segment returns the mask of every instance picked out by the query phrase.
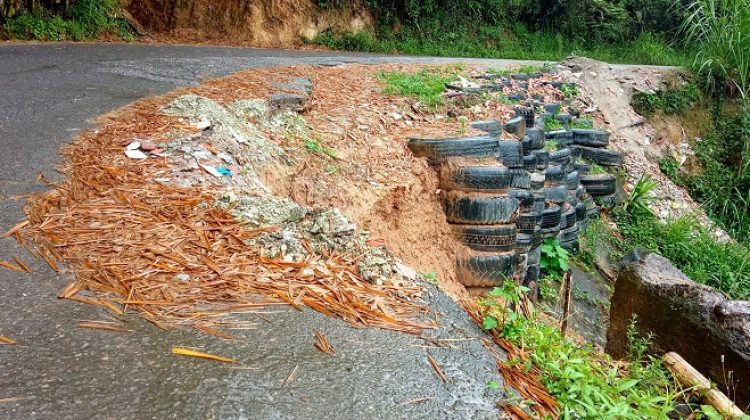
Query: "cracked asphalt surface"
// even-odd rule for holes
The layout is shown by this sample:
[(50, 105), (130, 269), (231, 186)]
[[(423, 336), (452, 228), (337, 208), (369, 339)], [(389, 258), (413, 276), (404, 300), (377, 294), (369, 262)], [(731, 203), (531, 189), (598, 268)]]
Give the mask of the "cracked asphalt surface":
[[(241, 418), (276, 419), (299, 418), (498, 418), (496, 402), (503, 398), (504, 390), (487, 388), (488, 381), (502, 382), (494, 361), (477, 338), (482, 333), (459, 307), (441, 292), (430, 289), (431, 316), (439, 320), (440, 328), (426, 334), (433, 337), (459, 338), (452, 347), (428, 348), (429, 342), (414, 336), (384, 330), (351, 328), (347, 323), (310, 311), (270, 309), (251, 329), (234, 332), (238, 339), (227, 341), (186, 330), (163, 331), (134, 315), (127, 318), (132, 333), (117, 333), (76, 328), (79, 321), (101, 319), (101, 309), (56, 298), (59, 292), (70, 280), (67, 274), (57, 274), (38, 261), (32, 261), (33, 275), (20, 274), (0, 268), (0, 334), (17, 340), (16, 346), (0, 345), (0, 418), (120, 418)], [(137, 100), (251, 67), (306, 64), (331, 65), (353, 63), (477, 61), (348, 54), (344, 53), (133, 44), (0, 44), (0, 233), (21, 221), (23, 201), (12, 196), (41, 192), (46, 188), (34, 181), (39, 171), (54, 180), (59, 147), (90, 126), (86, 120)], [(243, 368), (169, 354), (172, 346), (191, 346), (240, 360)], [(15, 255), (31, 261), (12, 239), (1, 239), (0, 259), (8, 261)], [(338, 353), (334, 358), (313, 348), (315, 329), (325, 334)], [(430, 353), (446, 373), (449, 382), (442, 383), (426, 359)], [(508, 67), (510, 60), (480, 60), (495, 67)], [(296, 373), (285, 388), (281, 385), (294, 369)]]

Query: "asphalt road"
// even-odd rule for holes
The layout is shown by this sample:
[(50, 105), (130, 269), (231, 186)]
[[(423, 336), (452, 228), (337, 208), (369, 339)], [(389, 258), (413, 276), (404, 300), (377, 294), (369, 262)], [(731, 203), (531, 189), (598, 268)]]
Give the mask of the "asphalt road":
[[(237, 340), (225, 341), (191, 331), (163, 331), (135, 316), (128, 318), (133, 334), (77, 329), (78, 321), (100, 319), (100, 309), (55, 298), (68, 281), (67, 274), (56, 274), (42, 263), (34, 262), (31, 276), (0, 268), (0, 334), (18, 340), (15, 346), (0, 345), (0, 418), (260, 418), (264, 419), (307, 418), (498, 418), (496, 402), (503, 397), (503, 390), (487, 388), (488, 381), (502, 383), (493, 360), (476, 338), (458, 342), (456, 348), (425, 349), (426, 342), (416, 337), (377, 329), (353, 329), (343, 322), (311, 311), (282, 311), (266, 315), (270, 322), (257, 320), (255, 329), (239, 332)], [(250, 67), (308, 64), (333, 65), (352, 63), (467, 61), (455, 60), (273, 50), (127, 44), (0, 44), (0, 233), (21, 221), (23, 201), (11, 197), (45, 190), (33, 180), (40, 171), (54, 180), (59, 147), (89, 127), (88, 119), (140, 99)], [(458, 338), (475, 337), (481, 333), (449, 298), (434, 290), (430, 294), (431, 305), (442, 326), (431, 336)], [(244, 361), (245, 369), (171, 355), (171, 346), (192, 346)], [(322, 331), (338, 350), (334, 358), (313, 348), (313, 330)], [(9, 261), (15, 255), (29, 260), (12, 239), (0, 240), (0, 260)], [(450, 382), (442, 383), (426, 360), (428, 352), (440, 363)], [(497, 68), (509, 65), (510, 61), (482, 61)], [(280, 386), (296, 366), (296, 374), (286, 387)]]

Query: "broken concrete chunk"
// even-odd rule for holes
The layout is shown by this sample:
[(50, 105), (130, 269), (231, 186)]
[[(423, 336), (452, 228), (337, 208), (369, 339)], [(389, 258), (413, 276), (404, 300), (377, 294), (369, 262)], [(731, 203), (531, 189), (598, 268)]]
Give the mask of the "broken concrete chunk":
[(750, 303), (729, 300), (721, 293), (710, 287), (693, 282), (664, 258), (655, 254), (640, 252), (626, 257), (626, 265), (617, 279), (611, 305), (607, 352), (618, 358), (627, 356), (628, 343), (627, 332), (633, 316), (637, 316), (637, 329), (642, 337), (653, 332), (652, 347), (658, 353), (677, 352), (697, 369), (725, 388), (729, 370), (733, 372), (733, 388), (736, 392), (736, 401), (741, 407), (750, 403), (750, 313)]

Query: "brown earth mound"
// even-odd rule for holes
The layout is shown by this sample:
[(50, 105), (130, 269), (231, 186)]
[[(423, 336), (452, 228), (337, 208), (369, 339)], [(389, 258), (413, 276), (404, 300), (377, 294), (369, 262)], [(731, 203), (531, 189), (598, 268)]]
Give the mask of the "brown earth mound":
[(289, 47), (300, 42), (302, 37), (312, 38), (327, 30), (339, 32), (356, 32), (371, 29), (372, 19), (365, 7), (358, 2), (350, 2), (349, 7), (325, 9), (318, 7), (313, 0), (229, 1), (191, 0), (187, 1), (167, 0), (130, 1), (127, 9), (139, 23), (147, 28), (157, 39), (189, 42), (226, 41), (231, 40), (232, 44), (260, 47)]

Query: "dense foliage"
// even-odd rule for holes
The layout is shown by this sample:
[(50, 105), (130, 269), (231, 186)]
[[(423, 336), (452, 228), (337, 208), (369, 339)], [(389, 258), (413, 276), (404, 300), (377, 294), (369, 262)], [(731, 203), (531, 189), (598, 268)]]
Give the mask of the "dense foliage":
[[(315, 41), (333, 48), (378, 52), (402, 52), (416, 54), (558, 60), (573, 52), (613, 62), (637, 62), (655, 64), (682, 64), (686, 60), (668, 43), (680, 37), (675, 36), (684, 17), (685, 5), (673, 6), (674, 0), (576, 0), (572, 1), (554, 0), (539, 1), (517, 0), (472, 0), (459, 2), (443, 0), (366, 0), (366, 4), (375, 15), (377, 27), (375, 33), (341, 34), (326, 33)], [(346, 2), (334, 0), (318, 0), (319, 5), (326, 7), (342, 7)]]
[[(22, 9), (15, 12), (2, 26), (3, 31), (11, 38), (61, 41), (66, 40), (73, 40), (77, 41), (95, 38), (103, 34), (108, 33), (123, 39), (133, 39), (128, 23), (120, 16), (121, 5), (119, 0), (79, 0), (65, 3), (70, 7), (64, 8), (56, 7), (52, 10), (42, 7), (38, 7), (32, 10)], [(58, 4), (51, 1), (51, 6)]]

